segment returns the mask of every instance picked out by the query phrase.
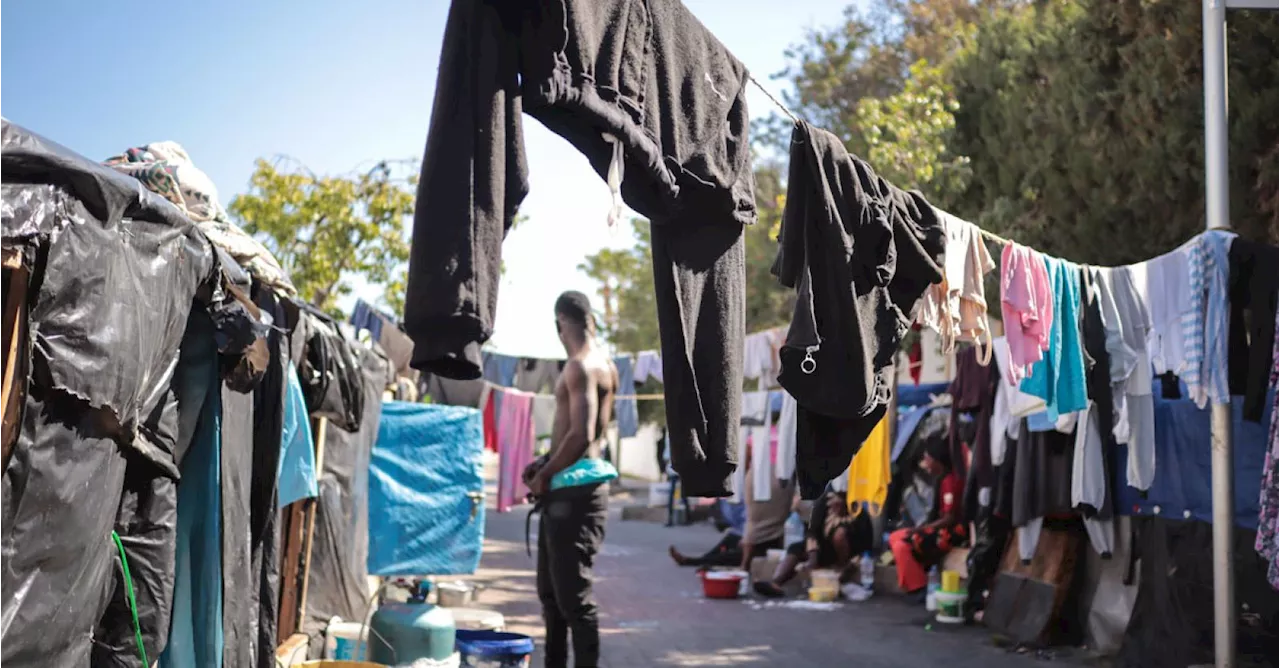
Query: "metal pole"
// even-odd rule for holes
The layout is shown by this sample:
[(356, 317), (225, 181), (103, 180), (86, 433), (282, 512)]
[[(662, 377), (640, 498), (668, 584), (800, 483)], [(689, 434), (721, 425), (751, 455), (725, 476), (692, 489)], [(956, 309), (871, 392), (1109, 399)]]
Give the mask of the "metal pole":
[[(1213, 404), (1211, 418), (1215, 648), (1215, 665), (1219, 668), (1230, 668), (1234, 663), (1236, 652), (1236, 609), (1233, 566), (1234, 488), (1231, 406)], [(1229, 229), (1226, 56), (1226, 0), (1202, 0), (1203, 65), (1205, 128), (1206, 229)]]

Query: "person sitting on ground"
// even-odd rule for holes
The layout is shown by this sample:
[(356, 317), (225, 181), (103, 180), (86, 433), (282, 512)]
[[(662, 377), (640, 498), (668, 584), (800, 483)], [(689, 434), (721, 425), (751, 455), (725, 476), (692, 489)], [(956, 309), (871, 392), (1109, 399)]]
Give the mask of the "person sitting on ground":
[[(790, 480), (780, 480), (775, 476), (771, 476), (770, 498), (765, 501), (750, 501), (746, 504), (747, 512), (746, 532), (743, 537), (741, 569), (749, 572), (751, 563), (755, 558), (766, 556), (769, 550), (777, 549), (782, 550), (785, 544), (785, 524), (792, 510), (798, 487)], [(751, 465), (748, 457), (745, 467), (744, 480), (748, 481), (744, 495), (751, 497)]]
[(890, 547), (896, 563), (899, 587), (906, 593), (917, 593), (928, 585), (927, 569), (940, 563), (949, 551), (967, 540), (968, 531), (960, 516), (959, 502), (963, 491), (963, 482), (954, 471), (947, 442), (941, 439), (934, 439), (927, 445), (919, 466), (936, 480), (935, 507), (932, 520), (919, 527), (900, 529), (890, 535)]
[(852, 574), (853, 558), (872, 549), (873, 527), (868, 512), (850, 513), (846, 501), (846, 493), (829, 487), (823, 496), (812, 503), (804, 540), (788, 546), (786, 554), (780, 562), (771, 581), (756, 583), (754, 587), (757, 593), (765, 597), (776, 598), (784, 595), (783, 586), (801, 572), (811, 572), (817, 569), (832, 569), (841, 571), (843, 581)]
[(698, 557), (690, 557), (683, 554), (673, 546), (668, 547), (670, 556), (679, 566), (692, 566), (701, 568), (720, 567), (731, 567), (740, 564), (742, 560), (741, 543), (742, 536), (745, 531), (746, 517), (745, 504), (731, 502), (725, 499), (719, 499), (717, 503), (717, 526), (723, 533), (721, 540), (709, 551)]

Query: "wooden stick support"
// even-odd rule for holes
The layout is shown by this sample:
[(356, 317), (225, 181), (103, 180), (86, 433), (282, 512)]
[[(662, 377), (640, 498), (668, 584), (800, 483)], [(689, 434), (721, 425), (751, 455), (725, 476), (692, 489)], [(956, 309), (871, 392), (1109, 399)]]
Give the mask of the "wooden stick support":
[[(311, 499), (307, 501), (306, 518), (306, 527), (303, 542), (303, 555), (300, 591), (298, 609), (298, 627), (301, 631), (306, 615), (306, 602), (316, 515), (317, 511), (317, 499)], [(325, 447), (325, 440), (328, 422), (326, 418), (321, 417), (313, 419), (313, 431), (315, 435), (315, 444), (316, 454), (315, 461), (317, 480), (322, 477)]]

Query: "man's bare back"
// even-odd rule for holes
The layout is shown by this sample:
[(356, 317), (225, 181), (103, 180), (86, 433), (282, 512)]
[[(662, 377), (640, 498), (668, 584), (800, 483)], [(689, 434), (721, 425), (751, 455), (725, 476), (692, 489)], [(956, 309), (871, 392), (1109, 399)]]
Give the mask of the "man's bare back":
[[(580, 437), (585, 439), (586, 447), (581, 456), (599, 458), (603, 437), (612, 418), (613, 400), (618, 390), (618, 372), (612, 360), (601, 350), (589, 347), (568, 360), (555, 387), (556, 408), (553, 431), (551, 457), (556, 458), (556, 448), (579, 445), (564, 441), (575, 419), (585, 432)], [(586, 415), (578, 415), (580, 410)]]

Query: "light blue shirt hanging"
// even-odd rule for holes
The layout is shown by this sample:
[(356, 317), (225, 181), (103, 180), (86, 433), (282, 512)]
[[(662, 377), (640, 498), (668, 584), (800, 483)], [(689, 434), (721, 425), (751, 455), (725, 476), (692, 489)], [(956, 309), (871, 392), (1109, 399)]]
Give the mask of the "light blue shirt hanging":
[(282, 508), (298, 500), (317, 496), (318, 490), (315, 462), (314, 442), (306, 405), (295, 366), (290, 363), (286, 379), (285, 406), (282, 429), (281, 451), (278, 469), (278, 507)]
[(1185, 342), (1188, 368), (1180, 375), (1188, 387), (1189, 396), (1199, 408), (1205, 408), (1209, 400), (1218, 405), (1230, 403), (1227, 375), (1228, 348), (1227, 343), (1229, 297), (1227, 291), (1229, 268), (1229, 250), (1235, 234), (1223, 231), (1209, 231), (1200, 236), (1191, 247), (1190, 272), (1192, 306), (1181, 318), (1181, 329)]
[(1044, 260), (1049, 278), (1050, 290), (1054, 297), (1054, 316), (1049, 335), (1049, 348), (1042, 359), (1034, 364), (1028, 377), (1023, 380), (1019, 388), (1025, 393), (1043, 399), (1046, 404), (1047, 419), (1055, 423), (1060, 415), (1083, 410), (1087, 404), (1083, 350), (1081, 346), (1079, 320), (1081, 301), (1079, 265), (1046, 255)]

